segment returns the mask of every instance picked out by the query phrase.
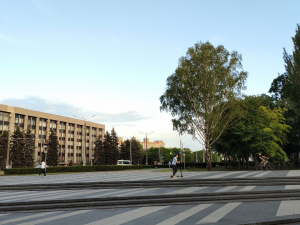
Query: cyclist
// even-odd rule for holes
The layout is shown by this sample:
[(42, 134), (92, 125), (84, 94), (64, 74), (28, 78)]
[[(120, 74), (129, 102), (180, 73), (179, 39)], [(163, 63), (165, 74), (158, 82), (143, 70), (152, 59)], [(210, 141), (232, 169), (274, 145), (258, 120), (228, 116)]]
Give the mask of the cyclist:
[(265, 167), (267, 163), (267, 159), (270, 159), (267, 157), (262, 155), (261, 152), (259, 152), (257, 157), (257, 161), (261, 164), (259, 165), (263, 165)]

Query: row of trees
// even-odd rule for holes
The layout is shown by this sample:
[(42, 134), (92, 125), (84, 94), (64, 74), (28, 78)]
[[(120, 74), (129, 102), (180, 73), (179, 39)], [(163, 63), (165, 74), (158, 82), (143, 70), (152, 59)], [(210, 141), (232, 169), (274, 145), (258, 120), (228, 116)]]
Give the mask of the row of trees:
[(138, 141), (133, 138), (129, 140), (126, 140), (119, 146), (117, 134), (113, 127), (110, 134), (107, 130), (102, 141), (100, 138), (97, 139), (95, 148), (94, 149), (94, 159), (95, 157), (94, 163), (98, 165), (116, 165), (117, 160), (121, 159), (130, 160), (130, 153), (131, 155), (133, 164), (139, 164), (143, 163), (144, 159), (144, 153), (141, 145)]
[(215, 47), (208, 42), (195, 44), (194, 47), (189, 48), (185, 56), (179, 59), (179, 64), (174, 73), (168, 77), (166, 91), (160, 98), (161, 110), (170, 112), (172, 116), (173, 129), (181, 133), (189, 133), (205, 147), (208, 170), (211, 170), (212, 154), (212, 149), (225, 155), (229, 158), (246, 164), (250, 156), (255, 157), (256, 153), (261, 152), (265, 154), (282, 160), (293, 157), (294, 161), (299, 162), (300, 150), (300, 103), (299, 99), (300, 93), (300, 28), (297, 24), (296, 35), (292, 38), (294, 45), (293, 55), (289, 55), (284, 49), (284, 59), (286, 72), (276, 78), (272, 84), (270, 91), (273, 95), (272, 98), (265, 95), (257, 96), (244, 96), (240, 93), (245, 88), (244, 84), (248, 74), (242, 69), (242, 56), (235, 51), (230, 53), (222, 46)]
[[(21, 130), (18, 126), (15, 131), (11, 136), (9, 142), (10, 140), (9, 160), (13, 168), (20, 168), (33, 167), (34, 165), (35, 141), (35, 137), (31, 130)], [(49, 138), (47, 142), (47, 164), (52, 166), (56, 166), (58, 162), (58, 139), (55, 131), (51, 131)], [(8, 142), (8, 132), (4, 132), (0, 137), (0, 151), (1, 169), (6, 165)], [(45, 155), (43, 151), (40, 159), (45, 160)]]

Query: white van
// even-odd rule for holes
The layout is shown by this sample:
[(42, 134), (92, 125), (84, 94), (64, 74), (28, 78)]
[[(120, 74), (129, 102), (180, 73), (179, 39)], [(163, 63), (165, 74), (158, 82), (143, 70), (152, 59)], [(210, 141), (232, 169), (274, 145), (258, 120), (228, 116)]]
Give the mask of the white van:
[(130, 165), (128, 166), (132, 165), (132, 164), (130, 160), (118, 160), (117, 163), (117, 165), (124, 165), (122, 166), (126, 165)]

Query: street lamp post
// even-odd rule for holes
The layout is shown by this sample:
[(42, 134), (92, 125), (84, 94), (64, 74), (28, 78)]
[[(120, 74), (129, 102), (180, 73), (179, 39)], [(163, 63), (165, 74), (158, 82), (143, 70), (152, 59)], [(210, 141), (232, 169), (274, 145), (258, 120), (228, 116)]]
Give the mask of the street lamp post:
[(10, 122), (11, 114), (9, 114), (8, 117), (8, 130), (7, 145), (7, 155), (6, 164), (6, 168), (9, 168), (9, 156), (10, 152), (9, 154), (10, 148), (10, 128), (9, 130)]
[(145, 135), (146, 135), (146, 165), (148, 165), (148, 159), (147, 146), (147, 135), (149, 135), (153, 133), (154, 132), (146, 133), (148, 132), (144, 133), (140, 132), (141, 133)]
[(132, 164), (132, 136), (131, 138), (125, 137), (123, 138), (127, 138), (128, 141), (129, 139), (130, 147), (130, 160)]
[(47, 161), (46, 163), (47, 158), (47, 154), (48, 150), (47, 152), (47, 146), (45, 144), (43, 147), (45, 155), (45, 163), (47, 166)]
[[(86, 162), (86, 139), (87, 141), (86, 134), (87, 134), (86, 129), (86, 120), (91, 118), (95, 116), (94, 114), (93, 116), (92, 116), (85, 118), (78, 118), (82, 120), (84, 121), (84, 125), (83, 140), (84, 140), (83, 143), (82, 148), (83, 146), (82, 150), (82, 154), (83, 158), (82, 156), (83, 165), (85, 166)], [(77, 118), (79, 117), (77, 117), (78, 116), (72, 115)]]
[(132, 147), (131, 149), (132, 146), (131, 141), (132, 143), (132, 139), (130, 139), (130, 157), (131, 165), (133, 163), (132, 160)]

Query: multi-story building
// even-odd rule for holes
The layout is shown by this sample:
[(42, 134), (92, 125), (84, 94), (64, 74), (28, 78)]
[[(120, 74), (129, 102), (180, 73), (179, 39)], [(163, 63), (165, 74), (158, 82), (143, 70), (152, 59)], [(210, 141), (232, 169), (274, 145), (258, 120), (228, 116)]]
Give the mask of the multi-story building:
[[(85, 164), (90, 164), (95, 152), (93, 151), (97, 137), (103, 138), (105, 131), (105, 125), (78, 119), (55, 115), (21, 108), (0, 104), (0, 135), (5, 131), (9, 131), (10, 136), (18, 126), (22, 130), (30, 129), (35, 136), (35, 153), (34, 155), (35, 161), (40, 161), (44, 150), (43, 146), (45, 146), (49, 137), (50, 131), (55, 131), (58, 137), (59, 147), (59, 164), (66, 165), (70, 163), (70, 162), (78, 164), (82, 163)], [(7, 163), (10, 163), (8, 158)]]
[(150, 148), (156, 148), (165, 147), (165, 143), (164, 142), (160, 140), (152, 142), (149, 142), (149, 138), (146, 139), (145, 137), (143, 142), (140, 142), (143, 147), (143, 149), (146, 149), (146, 145), (148, 150)]

